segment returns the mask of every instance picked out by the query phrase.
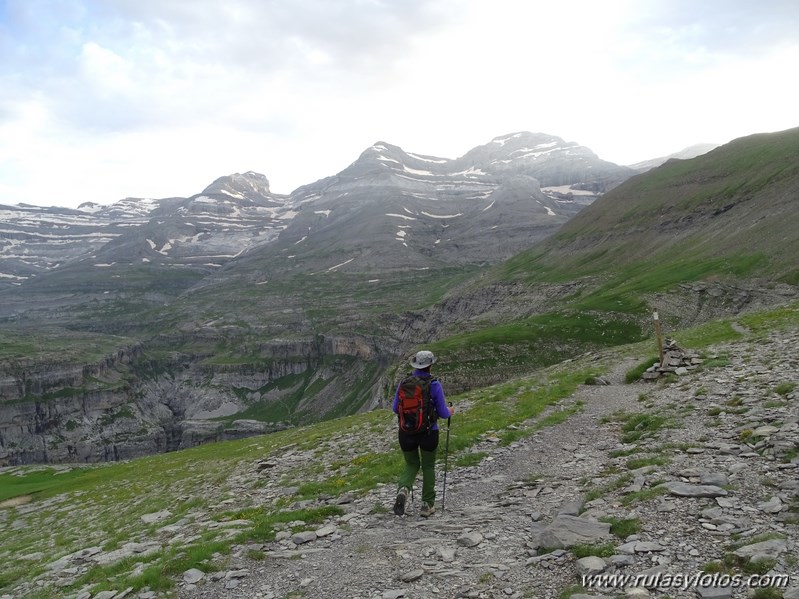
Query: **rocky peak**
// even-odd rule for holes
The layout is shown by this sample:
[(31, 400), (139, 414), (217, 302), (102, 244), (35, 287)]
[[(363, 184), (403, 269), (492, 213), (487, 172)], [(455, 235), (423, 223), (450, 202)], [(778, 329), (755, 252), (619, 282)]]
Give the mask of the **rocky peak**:
[(80, 211), (85, 212), (94, 213), (102, 209), (103, 207), (102, 205), (92, 202), (83, 202), (76, 208)]
[(576, 189), (589, 189), (596, 193), (603, 193), (630, 177), (634, 173), (631, 169), (601, 160), (593, 151), (574, 142), (566, 142), (562, 138), (542, 133), (518, 132), (494, 138), (491, 142), (475, 148), (456, 161), (459, 170), (469, 169), (496, 177), (505, 177), (508, 173), (523, 174), (538, 180), (542, 187), (572, 186)]
[(162, 201), (149, 198), (138, 198), (128, 197), (106, 206), (96, 212), (97, 215), (109, 219), (140, 219), (148, 217), (153, 210), (157, 209)]
[(596, 155), (589, 149), (574, 142), (566, 142), (562, 138), (542, 133), (520, 132), (494, 138), (490, 143), (476, 147), (461, 159), (488, 167), (500, 167), (513, 163), (542, 161), (549, 160), (562, 155), (590, 157), (596, 159)]
[(273, 198), (268, 179), (262, 174), (250, 171), (243, 173), (236, 173), (218, 178), (202, 192), (201, 196), (214, 197), (220, 196), (245, 203), (255, 202)]
[(382, 141), (378, 141), (364, 151), (355, 162), (338, 175), (344, 179), (372, 176), (383, 177), (389, 175), (419, 175), (432, 174), (430, 170), (435, 170), (437, 174), (446, 174), (446, 165), (452, 161), (446, 159), (409, 154), (399, 147)]

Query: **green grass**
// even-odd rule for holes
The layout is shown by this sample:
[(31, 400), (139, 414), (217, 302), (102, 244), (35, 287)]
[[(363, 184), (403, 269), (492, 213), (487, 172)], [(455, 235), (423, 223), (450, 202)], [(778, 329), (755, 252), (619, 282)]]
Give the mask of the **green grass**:
[(650, 437), (659, 430), (667, 425), (667, 419), (663, 416), (655, 414), (633, 414), (626, 418), (622, 428), (623, 433), (621, 440), (624, 444), (636, 442), (645, 437)]
[(130, 344), (135, 341), (126, 337), (68, 330), (60, 328), (27, 328), (21, 327), (15, 328), (4, 326), (0, 331), (0, 367), (5, 369), (28, 364), (46, 362), (63, 363), (70, 360), (78, 360), (88, 363), (92, 363), (117, 350)]
[(0, 501), (16, 497), (31, 495), (36, 495), (38, 500), (82, 488), (102, 480), (104, 475), (104, 468), (96, 466), (82, 468), (77, 467), (69, 471), (59, 470), (48, 468), (34, 469), (28, 472), (23, 469), (18, 474), (0, 473)]
[(487, 327), (474, 332), (459, 334), (425, 345), (439, 357), (438, 374), (443, 377), (449, 375), (458, 376), (465, 374), (476, 379), (491, 377), (513, 378), (525, 372), (555, 364), (589, 350), (610, 347), (642, 340), (642, 332), (639, 324), (633, 320), (600, 313), (568, 311), (537, 316), (505, 325)]
[(630, 470), (634, 470), (648, 466), (653, 466), (664, 465), (670, 463), (670, 458), (663, 456), (652, 456), (648, 457), (645, 457), (628, 460), (626, 467)]
[(618, 518), (609, 516), (600, 518), (600, 521), (612, 524), (611, 525), (610, 532), (621, 539), (625, 539), (630, 536), (641, 531), (641, 521), (637, 518), (620, 519)]
[(589, 502), (624, 488), (628, 486), (633, 480), (631, 473), (625, 473), (604, 484), (593, 488), (586, 493), (586, 502)]
[(655, 356), (640, 363), (636, 366), (628, 370), (625, 374), (625, 383), (630, 384), (639, 381), (644, 373), (657, 362), (659, 362), (659, 356)]
[(796, 388), (796, 384), (792, 382), (784, 382), (786, 383), (781, 383), (774, 387), (773, 391), (777, 394), (785, 396), (793, 392)]
[(650, 501), (668, 493), (667, 489), (662, 487), (654, 486), (653, 487), (629, 494), (622, 498), (622, 504), (626, 506), (636, 503), (641, 502), (641, 503)]
[(670, 426), (670, 422), (665, 416), (658, 414), (651, 414), (643, 412), (630, 413), (622, 410), (604, 417), (599, 421), (602, 423), (621, 423), (622, 442), (626, 444), (635, 442), (644, 437), (651, 436), (662, 428)]
[(604, 544), (602, 545), (576, 545), (570, 548), (570, 550), (575, 557), (575, 558), (579, 559), (584, 557), (593, 556), (604, 558), (610, 557), (616, 553), (615, 544)]

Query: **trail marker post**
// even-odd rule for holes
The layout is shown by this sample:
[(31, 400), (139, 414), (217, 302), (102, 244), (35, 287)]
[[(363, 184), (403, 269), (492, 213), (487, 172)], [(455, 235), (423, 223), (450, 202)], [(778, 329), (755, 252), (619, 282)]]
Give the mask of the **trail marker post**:
[(663, 343), (661, 322), (657, 311), (655, 311), (653, 315), (657, 344), (659, 355), (660, 364), (661, 368), (665, 367), (664, 360), (664, 350)]

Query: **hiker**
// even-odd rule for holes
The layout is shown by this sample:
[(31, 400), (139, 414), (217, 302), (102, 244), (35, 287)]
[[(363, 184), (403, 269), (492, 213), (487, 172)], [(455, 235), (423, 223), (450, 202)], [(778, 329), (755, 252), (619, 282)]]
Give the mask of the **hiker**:
[[(406, 501), (421, 465), (423, 479), (422, 486), (422, 507), (419, 514), (423, 517), (428, 517), (435, 512), (435, 465), (437, 448), (439, 443), (439, 430), (435, 420), (439, 418), (450, 418), (454, 413), (454, 408), (446, 405), (444, 392), (440, 382), (431, 375), (430, 370), (436, 359), (432, 352), (423, 350), (416, 353), (409, 363), (415, 368), (410, 376), (403, 380), (398, 387), (394, 397), (392, 410), (399, 415), (400, 427), (398, 436), (405, 463), (405, 467), (399, 479), (399, 488), (393, 510), (396, 515), (404, 515)], [(410, 426), (405, 425), (404, 416), (400, 409), (401, 390), (404, 396), (409, 385), (420, 383), (426, 386), (426, 396), (420, 404), (425, 412), (424, 416), (425, 422), (420, 421), (419, 432), (405, 432)]]

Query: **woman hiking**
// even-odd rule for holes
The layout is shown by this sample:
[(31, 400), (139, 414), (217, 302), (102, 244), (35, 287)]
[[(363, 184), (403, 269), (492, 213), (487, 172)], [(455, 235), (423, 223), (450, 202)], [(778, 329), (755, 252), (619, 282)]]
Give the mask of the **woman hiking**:
[[(400, 423), (398, 438), (405, 462), (405, 467), (399, 479), (399, 489), (393, 509), (395, 514), (402, 516), (405, 512), (405, 504), (420, 467), (422, 471), (422, 505), (420, 516), (427, 518), (435, 512), (435, 465), (439, 436), (439, 430), (436, 422), (437, 418), (450, 418), (454, 413), (454, 408), (446, 405), (444, 391), (438, 379), (432, 377), (430, 370), (436, 359), (432, 352), (424, 350), (416, 353), (409, 363), (415, 368), (411, 375), (402, 381), (398, 387), (394, 397), (392, 408), (398, 415)], [(425, 413), (415, 426), (407, 425), (408, 412), (400, 410), (407, 407), (406, 398), (415, 385), (419, 386), (424, 390), (421, 404)]]

